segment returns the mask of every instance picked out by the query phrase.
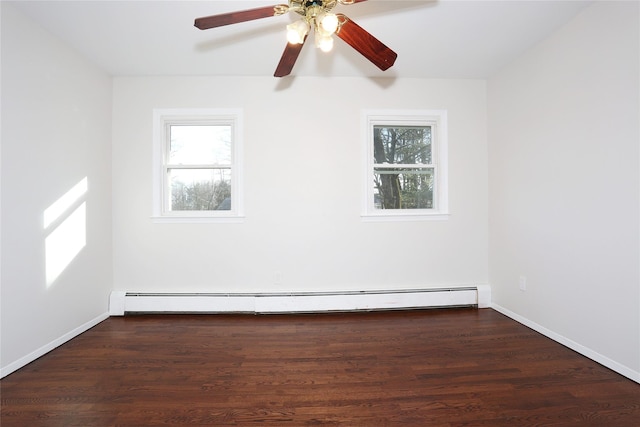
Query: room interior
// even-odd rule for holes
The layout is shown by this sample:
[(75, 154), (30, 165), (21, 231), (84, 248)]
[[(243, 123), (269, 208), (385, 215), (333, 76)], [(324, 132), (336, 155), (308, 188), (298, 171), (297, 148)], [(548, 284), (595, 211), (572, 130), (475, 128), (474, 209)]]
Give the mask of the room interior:
[[(394, 67), (382, 72), (339, 39), (329, 54), (306, 45), (289, 77), (272, 76), (286, 42), (285, 27), (292, 18), (283, 16), (204, 31), (193, 28), (193, 18), (272, 4), (261, 0), (231, 1), (162, 1), (157, 2), (5, 1), (1, 2), (1, 328), (0, 377), (6, 376), (114, 314), (126, 293), (210, 295), (334, 295), (336, 305), (358, 294), (477, 290), (483, 308), (500, 312), (636, 382), (640, 382), (640, 11), (637, 1), (368, 1), (339, 8), (399, 54)], [(237, 108), (243, 110), (243, 221), (232, 223), (159, 223), (153, 220), (153, 110), (160, 108)], [(443, 220), (366, 222), (361, 215), (363, 176), (362, 114), (364, 110), (447, 110), (449, 214)], [(72, 189), (83, 214), (74, 216), (67, 209), (48, 222), (48, 209)], [(52, 274), (48, 266), (61, 245), (73, 241), (78, 249)], [(75, 227), (81, 237), (63, 233)]]

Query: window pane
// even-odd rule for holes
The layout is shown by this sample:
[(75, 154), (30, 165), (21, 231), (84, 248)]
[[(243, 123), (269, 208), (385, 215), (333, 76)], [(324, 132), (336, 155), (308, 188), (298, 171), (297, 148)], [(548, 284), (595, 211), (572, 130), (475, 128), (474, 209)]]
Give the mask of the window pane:
[(419, 168), (382, 168), (374, 167), (374, 209), (434, 209), (433, 200), (434, 176), (434, 169)]
[(177, 211), (231, 210), (231, 169), (169, 169), (169, 178), (171, 193), (170, 197), (171, 203), (170, 210)]
[(432, 131), (431, 126), (374, 126), (374, 163), (379, 164), (432, 164)]
[(169, 163), (174, 165), (179, 164), (191, 165), (198, 164), (204, 164), (227, 165), (231, 164), (231, 125), (170, 125), (170, 144)]

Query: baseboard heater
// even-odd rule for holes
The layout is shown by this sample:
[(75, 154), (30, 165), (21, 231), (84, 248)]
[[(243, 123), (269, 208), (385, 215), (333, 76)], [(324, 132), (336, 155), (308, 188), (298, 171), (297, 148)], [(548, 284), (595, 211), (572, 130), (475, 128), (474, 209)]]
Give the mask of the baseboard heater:
[(488, 285), (479, 286), (413, 290), (325, 292), (257, 293), (148, 293), (113, 291), (110, 298), (110, 315), (115, 316), (131, 313), (256, 313), (260, 314), (277, 313), (303, 313), (345, 311), (395, 310), (462, 306), (476, 306), (480, 308), (490, 307), (490, 289)]

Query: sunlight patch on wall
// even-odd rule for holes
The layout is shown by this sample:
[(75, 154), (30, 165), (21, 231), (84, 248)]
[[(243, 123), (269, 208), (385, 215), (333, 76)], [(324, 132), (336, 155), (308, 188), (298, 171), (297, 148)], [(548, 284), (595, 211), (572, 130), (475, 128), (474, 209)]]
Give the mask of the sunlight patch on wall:
[(86, 202), (82, 200), (88, 189), (87, 176), (44, 211), (44, 228), (48, 234), (45, 240), (45, 265), (47, 286), (51, 286), (54, 282), (86, 245)]
[(44, 228), (46, 229), (54, 222), (58, 219), (87, 192), (88, 186), (88, 179), (85, 177), (49, 207), (44, 212)]

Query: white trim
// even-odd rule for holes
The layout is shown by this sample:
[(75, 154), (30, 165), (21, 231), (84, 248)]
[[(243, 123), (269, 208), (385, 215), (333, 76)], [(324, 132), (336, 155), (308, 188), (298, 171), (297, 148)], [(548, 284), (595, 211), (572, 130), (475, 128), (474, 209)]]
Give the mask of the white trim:
[[(362, 115), (362, 157), (364, 174), (361, 213), (362, 220), (367, 222), (384, 221), (411, 221), (434, 220), (447, 220), (449, 216), (448, 189), (448, 122), (446, 110), (363, 110)], [(432, 164), (435, 171), (436, 183), (434, 189), (434, 209), (415, 209), (377, 210), (373, 208), (373, 192), (371, 184), (373, 180), (373, 162), (372, 129), (375, 124), (396, 125), (433, 125), (432, 156)]]
[(245, 219), (245, 216), (226, 217), (202, 216), (186, 215), (184, 216), (152, 216), (151, 218), (152, 222), (157, 223), (183, 223), (181, 224), (188, 223), (198, 224), (201, 223), (243, 223)]
[(477, 300), (478, 308), (491, 308), (491, 289), (490, 285), (485, 284), (483, 285), (477, 285), (477, 291), (478, 295)]
[(109, 316), (120, 316), (124, 315), (125, 311), (125, 303), (126, 291), (112, 291), (110, 295), (109, 302)]
[(32, 362), (42, 356), (90, 329), (110, 317), (108, 313), (104, 313), (67, 333), (21, 358), (1, 368), (0, 369), (0, 379), (10, 374)]
[(544, 327), (499, 305), (495, 303), (491, 303), (491, 308), (530, 328), (567, 347), (600, 364), (640, 384), (640, 372), (636, 371), (609, 358), (595, 351)]
[(362, 214), (361, 218), (363, 222), (391, 222), (414, 221), (437, 221), (448, 220), (450, 216), (449, 214), (435, 213), (430, 214), (398, 213), (394, 213), (392, 211), (376, 214)]
[[(214, 109), (153, 109), (153, 194), (152, 198), (153, 202), (151, 220), (156, 223), (215, 223), (244, 222), (243, 167), (243, 110), (239, 108)], [(166, 211), (165, 206), (165, 167), (164, 160), (166, 148), (165, 143), (166, 124), (171, 121), (208, 122), (224, 122), (232, 125), (232, 162), (231, 189), (232, 209), (228, 211)]]
[(486, 298), (486, 287), (461, 287), (430, 289), (330, 292), (252, 293), (138, 293), (131, 293), (116, 291), (112, 293), (110, 311), (112, 315), (123, 315), (128, 312), (165, 312), (223, 313), (234, 312), (257, 313), (294, 313), (373, 310), (412, 309), (454, 306), (480, 306)]

